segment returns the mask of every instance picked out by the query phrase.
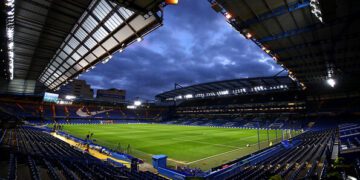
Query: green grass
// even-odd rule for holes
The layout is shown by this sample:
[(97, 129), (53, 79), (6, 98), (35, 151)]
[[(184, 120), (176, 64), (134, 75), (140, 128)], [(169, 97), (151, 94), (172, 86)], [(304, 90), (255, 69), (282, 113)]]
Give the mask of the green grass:
[[(121, 151), (125, 151), (150, 163), (151, 163), (151, 156), (157, 154), (164, 154), (168, 156), (168, 165), (173, 166), (178, 165), (194, 167), (198, 167), (204, 170), (230, 161), (258, 150), (258, 143), (257, 130), (253, 129), (223, 128), (195, 126), (161, 125), (163, 124), (116, 124), (108, 125), (91, 124), (87, 125), (64, 125), (64, 131), (77, 137), (84, 138), (90, 131), (94, 134), (92, 139), (96, 139), (96, 143), (114, 149)], [(274, 143), (281, 141), (281, 130), (277, 131), (277, 142), (276, 139), (276, 130), (269, 130), (269, 140)], [(268, 147), (267, 130), (260, 130), (260, 144), (262, 148)], [(130, 151), (127, 151), (128, 144), (130, 144)], [(299, 133), (293, 130), (292, 135)], [(290, 136), (287, 132), (285, 139)], [(247, 144), (252, 145), (247, 148)]]

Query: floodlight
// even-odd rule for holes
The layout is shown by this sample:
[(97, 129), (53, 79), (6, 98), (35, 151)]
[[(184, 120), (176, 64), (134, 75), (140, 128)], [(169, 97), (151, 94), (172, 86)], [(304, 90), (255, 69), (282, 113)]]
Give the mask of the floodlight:
[(142, 37), (138, 37), (136, 40), (138, 41), (136, 42), (141, 42), (143, 40)]
[(245, 34), (245, 37), (248, 39), (252, 38), (252, 34), (248, 32), (248, 33)]
[(326, 82), (327, 82), (327, 84), (333, 88), (336, 84), (336, 83), (335, 79), (331, 78), (328, 78)]
[(135, 107), (136, 106), (139, 106), (143, 103), (141, 101), (137, 100), (135, 101), (134, 102)]
[(166, 5), (167, 4), (174, 5), (178, 4), (178, 0), (165, 0)]
[(233, 18), (231, 17), (233, 16), (229, 13), (226, 13), (225, 16), (227, 19)]
[(193, 96), (192, 94), (188, 94), (184, 96), (186, 99), (190, 99), (194, 97)]
[(106, 64), (112, 57), (111, 54), (110, 56), (103, 60), (102, 63), (102, 64)]
[(67, 95), (66, 94), (65, 99), (70, 100), (72, 100), (76, 98), (76, 96), (71, 95)]

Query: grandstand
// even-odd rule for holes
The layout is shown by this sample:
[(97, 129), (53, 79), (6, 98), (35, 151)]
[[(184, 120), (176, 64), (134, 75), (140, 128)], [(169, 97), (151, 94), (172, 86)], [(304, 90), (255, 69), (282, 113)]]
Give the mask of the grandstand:
[(110, 102), (76, 97), (62, 98), (57, 94), (62, 87), (76, 79), (83, 73), (92, 70), (100, 63), (106, 64), (114, 54), (132, 46), (163, 25), (164, 10), (168, 4), (178, 4), (175, 0), (76, 0), (48, 1), (6, 0), (1, 4), (0, 85), (0, 179), (202, 179), (360, 179), (360, 87), (358, 82), (359, 72), (359, 22), (360, 4), (358, 0), (278, 0), (274, 1), (252, 0), (207, 0), (207, 5), (217, 13), (243, 37), (256, 45), (284, 69), (274, 76), (241, 78), (186, 85), (175, 83), (175, 88), (155, 95), (154, 100)]

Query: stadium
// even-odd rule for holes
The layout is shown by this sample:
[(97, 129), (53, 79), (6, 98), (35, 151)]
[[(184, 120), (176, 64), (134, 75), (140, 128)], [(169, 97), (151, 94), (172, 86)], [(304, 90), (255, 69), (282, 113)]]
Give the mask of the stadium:
[[(227, 24), (246, 43), (256, 48), (282, 70), (272, 76), (258, 76), (189, 81), (185, 84), (156, 79), (155, 86), (165, 83), (168, 90), (157, 90), (151, 99), (137, 97), (127, 100), (126, 91), (113, 88), (92, 90), (84, 79), (88, 72), (112, 73), (106, 63), (127, 51), (136, 51), (136, 55), (143, 53), (138, 44), (147, 38), (164, 39), (168, 36), (160, 30), (170, 22), (164, 20), (170, 8), (178, 8), (185, 0), (70, 0), (55, 1), (39, 0), (5, 0), (1, 2), (0, 101), (0, 147), (1, 179), (210, 179), (360, 179), (360, 96), (359, 25), (360, 1), (354, 0), (230, 0), (206, 0), (206, 8), (221, 17), (217, 26)], [(249, 71), (257, 71), (257, 66), (249, 66)], [(147, 42), (149, 47), (156, 49), (156, 45)], [(159, 57), (149, 55), (148, 59), (155, 59)], [(129, 69), (135, 75), (137, 68)], [(187, 44), (186, 36), (180, 36)], [(146, 89), (145, 85), (136, 89)], [(226, 37), (221, 37), (217, 44)]]

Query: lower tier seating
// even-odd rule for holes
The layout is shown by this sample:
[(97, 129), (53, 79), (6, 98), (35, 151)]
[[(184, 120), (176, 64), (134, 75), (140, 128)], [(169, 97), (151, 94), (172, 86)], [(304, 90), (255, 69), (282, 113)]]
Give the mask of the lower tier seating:
[(24, 128), (18, 129), (8, 129), (2, 142), (0, 150), (1, 155), (0, 162), (1, 167), (0, 174), (0, 178), (13, 179), (86, 179), (165, 179), (157, 175), (149, 172), (132, 171), (125, 167), (116, 167), (93, 157), (86, 153), (75, 149), (68, 144), (54, 137), (47, 133), (36, 130)]

